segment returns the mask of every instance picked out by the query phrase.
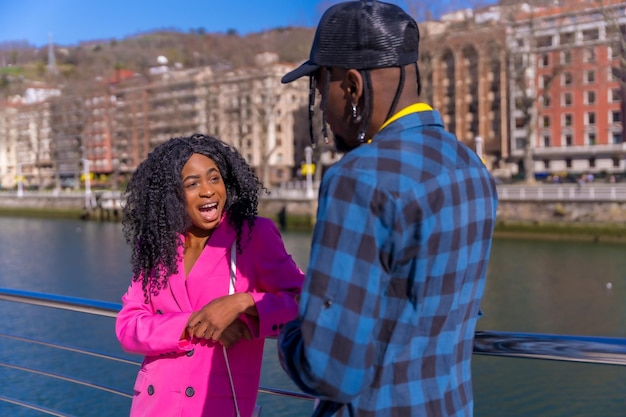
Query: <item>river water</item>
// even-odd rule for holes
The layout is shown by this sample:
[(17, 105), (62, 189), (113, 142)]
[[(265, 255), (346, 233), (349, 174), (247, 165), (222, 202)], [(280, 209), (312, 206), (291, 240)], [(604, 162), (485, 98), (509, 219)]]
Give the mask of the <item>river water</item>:
[[(626, 244), (502, 239), (495, 239), (483, 304), (484, 317), (479, 321), (479, 330), (551, 333), (626, 337)], [(130, 280), (129, 254), (119, 224), (62, 220), (0, 217), (0, 287), (51, 293), (118, 303)], [(626, 417), (626, 367), (557, 362), (553, 361), (474, 356), (475, 417)], [(0, 395), (52, 408), (75, 416), (106, 417), (127, 415), (130, 400), (84, 386), (78, 386), (43, 375), (24, 372), (15, 366), (35, 368), (47, 372), (75, 377), (130, 393), (137, 369), (136, 365), (118, 364), (0, 337)], [(137, 360), (141, 358), (123, 353), (114, 338), (113, 319), (0, 301), (0, 332), (51, 341)], [(308, 401), (262, 395), (258, 398), (266, 417), (309, 416), (312, 404)], [(261, 385), (295, 390), (278, 365), (274, 341), (267, 341)], [(286, 232), (283, 236), (288, 249), (302, 268), (307, 267), (310, 234)], [(0, 401), (0, 416), (43, 416), (39, 412)]]

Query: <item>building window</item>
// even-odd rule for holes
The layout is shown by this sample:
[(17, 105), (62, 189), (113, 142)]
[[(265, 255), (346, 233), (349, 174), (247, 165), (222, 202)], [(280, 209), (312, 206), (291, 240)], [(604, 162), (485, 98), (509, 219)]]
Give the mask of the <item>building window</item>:
[(516, 149), (517, 149), (521, 150), (525, 148), (525, 139), (523, 138), (516, 138), (515, 141), (515, 145)]
[(542, 126), (545, 128), (549, 128), (550, 126), (550, 116), (543, 116), (542, 119)]
[(574, 44), (575, 40), (575, 36), (574, 32), (565, 32), (560, 34), (560, 45), (569, 45)]
[(595, 168), (596, 164), (596, 159), (592, 157), (590, 158), (589, 159), (589, 167), (591, 168)]
[(610, 81), (617, 81), (619, 82), (622, 78), (622, 72), (620, 68), (618, 67), (610, 67), (608, 77)]
[(546, 36), (541, 36), (536, 38), (536, 44), (538, 48), (543, 48), (552, 46), (553, 42), (551, 34)]
[(517, 117), (515, 120), (515, 125), (516, 129), (520, 129), (525, 127), (525, 125), (524, 118), (520, 117)]
[(596, 145), (596, 136), (595, 132), (587, 132), (586, 135), (586, 144), (589, 145)]
[(565, 143), (567, 147), (573, 146), (573, 138), (572, 134), (566, 134), (565, 137)]
[(547, 170), (551, 169), (550, 168), (550, 160), (545, 160), (543, 161), (544, 167)]
[(614, 88), (610, 90), (610, 96), (611, 102), (620, 102), (621, 100), (621, 96), (620, 89), (618, 88)]
[(547, 148), (551, 146), (550, 141), (550, 136), (548, 135), (544, 135), (543, 138), (543, 147), (545, 147)]
[(549, 85), (550, 79), (551, 77), (548, 75), (542, 75), (539, 79), (539, 88), (545, 89)]
[(594, 28), (592, 29), (583, 30), (582, 33), (582, 37), (584, 42), (594, 41), (599, 39), (599, 32), (598, 28)]
[(595, 112), (587, 112), (585, 115), (585, 119), (586, 125), (595, 125), (596, 123), (596, 116)]
[(621, 144), (623, 141), (621, 132), (612, 132), (612, 143), (615, 144)]
[(596, 95), (595, 91), (586, 91), (585, 94), (585, 104), (595, 104), (596, 102)]
[(619, 168), (620, 166), (620, 159), (617, 157), (613, 157), (613, 167), (615, 168)]
[(561, 64), (566, 65), (567, 65), (571, 64), (572, 60), (572, 58), (571, 51), (569, 50), (565, 51), (562, 51), (561, 54)]
[(621, 123), (621, 111), (612, 111), (611, 114), (611, 123), (612, 123), (616, 124)]
[(571, 158), (566, 158), (565, 163), (566, 161), (566, 167), (568, 168), (572, 168), (572, 162)]
[(595, 83), (596, 79), (594, 70), (589, 70), (585, 72), (585, 83), (590, 84)]
[(550, 107), (551, 105), (551, 98), (549, 95), (545, 94), (542, 94), (539, 99), (542, 106), (546, 108)]
[(584, 50), (584, 62), (595, 62), (596, 60), (596, 53), (595, 48), (591, 47)]
[(611, 59), (617, 59), (621, 58), (620, 52), (620, 48), (618, 47), (613, 47), (611, 46), (610, 45), (608, 54)]
[(562, 106), (567, 107), (572, 106), (572, 94), (570, 93), (564, 93), (562, 96)]
[(539, 67), (548, 67), (550, 64), (550, 56), (548, 53), (544, 53), (540, 56), (539, 63)]
[(568, 86), (572, 85), (573, 81), (573, 78), (572, 73), (568, 72), (566, 72), (562, 74), (561, 80), (561, 84), (564, 86)]
[(568, 113), (564, 115), (563, 124), (564, 127), (572, 127), (573, 123), (573, 115)]

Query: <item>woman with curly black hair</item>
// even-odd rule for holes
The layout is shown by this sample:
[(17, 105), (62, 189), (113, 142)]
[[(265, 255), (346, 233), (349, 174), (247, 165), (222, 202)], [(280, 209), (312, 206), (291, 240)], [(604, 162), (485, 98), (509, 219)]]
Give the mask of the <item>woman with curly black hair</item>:
[(124, 350), (145, 356), (135, 384), (130, 416), (251, 416), (255, 405), (259, 384), (264, 338), (278, 333), (285, 323), (297, 317), (296, 299), (305, 276), (286, 251), (279, 231), (271, 220), (257, 216), (258, 196), (264, 188), (251, 168), (237, 151), (217, 138), (201, 135), (188, 137), (174, 138), (156, 148), (133, 174), (126, 190), (123, 223), (125, 237), (132, 250), (133, 278), (116, 321), (116, 334)]

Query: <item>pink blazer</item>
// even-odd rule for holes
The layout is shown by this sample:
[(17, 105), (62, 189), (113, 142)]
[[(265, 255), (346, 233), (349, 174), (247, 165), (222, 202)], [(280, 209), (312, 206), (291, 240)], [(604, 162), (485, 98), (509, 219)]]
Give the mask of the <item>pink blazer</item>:
[[(127, 292), (122, 298), (122, 308), (116, 319), (116, 333), (123, 350), (145, 356), (134, 386), (134, 395), (130, 413), (131, 417), (150, 416), (176, 417), (217, 416), (223, 417), (236, 416), (222, 345), (210, 341), (194, 339), (189, 345), (179, 340), (191, 313), (200, 309), (213, 299), (228, 294), (229, 278), (230, 246), (236, 237), (234, 229), (223, 219), (185, 280), (182, 250), (178, 274), (170, 276), (168, 286), (146, 304), (140, 282), (132, 282)], [(247, 322), (254, 336), (252, 340), (241, 340), (227, 351), (241, 415), (246, 417), (251, 415), (257, 397), (265, 336), (276, 336), (284, 324), (297, 316), (298, 308), (294, 298), (300, 291), (305, 276), (286, 251), (279, 231), (270, 219), (257, 217), (250, 242), (248, 239), (248, 228), (244, 228), (241, 241), (242, 253), (237, 253), (237, 267), (236, 292), (249, 292), (253, 296), (259, 315), (258, 319), (248, 319)]]

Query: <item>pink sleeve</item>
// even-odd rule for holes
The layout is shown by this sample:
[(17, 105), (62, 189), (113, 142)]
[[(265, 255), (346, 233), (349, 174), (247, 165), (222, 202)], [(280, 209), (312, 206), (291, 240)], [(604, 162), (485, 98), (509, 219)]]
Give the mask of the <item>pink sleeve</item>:
[(116, 334), (122, 348), (127, 352), (145, 355), (157, 355), (190, 350), (194, 347), (189, 341), (180, 341), (183, 329), (184, 329), (191, 312), (169, 312), (163, 313), (159, 310), (155, 311), (152, 304), (145, 304), (143, 291), (140, 282), (132, 282), (127, 291), (122, 298), (122, 308), (117, 316), (115, 326)]
[(271, 219), (257, 218), (251, 240), (244, 250), (244, 254), (252, 264), (251, 269), (254, 275), (255, 289), (251, 292), (259, 315), (258, 320), (254, 318), (248, 318), (248, 324), (255, 337), (264, 337), (277, 335), (286, 323), (296, 318), (298, 313), (298, 305), (294, 299), (300, 293), (304, 278), (304, 274), (286, 250), (279, 231)]

